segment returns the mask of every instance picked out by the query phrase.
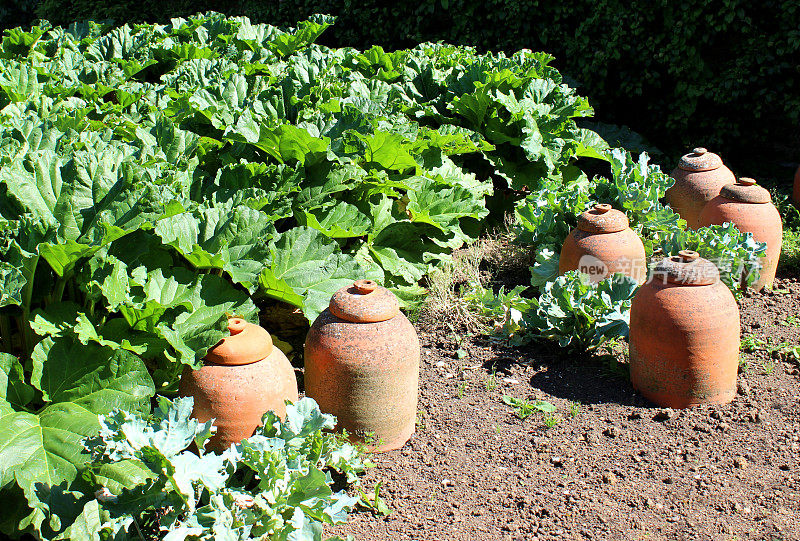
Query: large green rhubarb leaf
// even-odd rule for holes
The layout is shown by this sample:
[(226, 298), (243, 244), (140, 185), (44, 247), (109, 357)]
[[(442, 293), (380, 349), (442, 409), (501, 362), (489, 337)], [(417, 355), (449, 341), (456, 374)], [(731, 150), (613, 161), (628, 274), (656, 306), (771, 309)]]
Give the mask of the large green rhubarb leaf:
[(23, 301), (22, 297), (23, 289), (27, 282), (26, 278), (19, 269), (4, 261), (0, 261), (0, 307), (11, 305), (21, 305)]
[(379, 131), (371, 135), (357, 135), (365, 146), (364, 159), (366, 168), (378, 166), (384, 169), (390, 170), (403, 171), (417, 168), (417, 163), (413, 158), (405, 149), (403, 145), (404, 138), (399, 135)]
[(0, 89), (11, 102), (23, 102), (41, 93), (41, 85), (38, 81), (38, 71), (30, 64), (25, 65), (14, 61), (4, 61), (5, 66), (0, 71)]
[(240, 283), (249, 290), (254, 290), (261, 270), (268, 255), (267, 243), (274, 233), (274, 227), (264, 214), (245, 205), (233, 209), (222, 207), (199, 210), (180, 214), (163, 219), (157, 224), (155, 231), (162, 239), (164, 243), (175, 248), (197, 269), (218, 268), (227, 272), (235, 283)]
[(415, 284), (431, 269), (431, 263), (444, 257), (450, 250), (434, 243), (430, 238), (441, 232), (429, 223), (413, 223), (408, 220), (406, 215), (400, 212), (398, 202), (386, 197), (383, 197), (375, 202), (370, 202), (369, 209), (373, 227), (367, 243), (369, 256), (389, 275), (393, 276), (395, 281), (401, 284)]
[(244, 102), (247, 96), (248, 86), (246, 78), (238, 74), (233, 74), (227, 81), (199, 89), (189, 99), (189, 103), (192, 108), (211, 122), (214, 127), (221, 129), (234, 124), (243, 110), (248, 111), (244, 106)]
[(261, 291), (268, 296), (300, 307), (311, 322), (326, 308), (332, 294), (340, 288), (351, 284), (355, 280), (366, 277), (366, 272), (353, 257), (339, 253), (338, 245), (316, 230), (304, 227), (298, 227), (288, 231), (270, 243), (271, 260), (269, 265), (261, 272), (259, 283)]
[(6, 188), (8, 192), (22, 208), (23, 212), (28, 212), (35, 217), (48, 224), (58, 224), (60, 216), (60, 208), (64, 206), (64, 202), (68, 197), (69, 188), (62, 180), (61, 171), (62, 159), (50, 150), (28, 152), (24, 160), (16, 160), (11, 164), (0, 168), (0, 181)]
[(154, 392), (152, 380), (140, 359), (131, 353), (89, 343), (85, 345), (70, 337), (46, 337), (35, 348), (32, 356), (33, 368), (31, 383), (42, 392), (43, 399), (48, 402), (70, 402), (91, 412), (97, 413), (117, 407), (145, 411), (149, 406), (149, 398)]
[(9, 167), (0, 168), (0, 180), (23, 209), (40, 222), (56, 228), (59, 238), (39, 244), (38, 252), (60, 277), (69, 273), (80, 259), (91, 256), (102, 247), (127, 234), (181, 209), (175, 202), (161, 195), (161, 191), (141, 178), (143, 170), (123, 163), (127, 150), (116, 147), (108, 147), (98, 156), (85, 151), (77, 154), (68, 162), (51, 151), (36, 151)]
[(268, 48), (277, 54), (284, 57), (292, 54), (298, 51), (312, 43), (333, 23), (333, 16), (315, 14), (310, 20), (300, 22), (294, 33), (287, 33), (281, 32), (276, 34), (268, 44)]
[(417, 222), (426, 223), (438, 228), (444, 233), (448, 233), (453, 230), (459, 230), (459, 220), (468, 217), (480, 219), (489, 214), (482, 200), (477, 198), (469, 191), (459, 186), (451, 187), (425, 178), (416, 189), (408, 193), (409, 201), (407, 208), (411, 215), (411, 222)]
[[(75, 336), (82, 345), (91, 342), (114, 349), (120, 349), (140, 355), (146, 351), (147, 347), (141, 344), (131, 342), (132, 337), (125, 336), (119, 337), (117, 330), (122, 320), (118, 318), (110, 320), (101, 326), (97, 326), (86, 314), (82, 312), (79, 306), (72, 302), (59, 302), (51, 305), (46, 308), (34, 311), (32, 320), (30, 323), (32, 330), (41, 336), (61, 337), (66, 336)], [(107, 330), (110, 338), (106, 338)]]
[(71, 483), (88, 460), (81, 443), (83, 438), (97, 433), (100, 427), (96, 417), (117, 407), (135, 411), (149, 411), (149, 399), (154, 393), (154, 385), (144, 364), (139, 358), (125, 351), (118, 351), (92, 344), (82, 345), (70, 338), (48, 338), (38, 344), (34, 353), (32, 383), (40, 390), (47, 405), (37, 414), (15, 410), (7, 400), (0, 400), (0, 486), (14, 481), (24, 490), (31, 506), (36, 503), (37, 486), (51, 487)]
[(249, 143), (267, 153), (280, 163), (295, 162), (308, 165), (318, 162), (327, 155), (330, 140), (326, 137), (318, 138), (313, 136), (305, 129), (291, 125), (282, 125), (275, 128), (271, 128), (263, 124), (257, 124), (242, 130), (238, 125), (236, 130), (225, 135), (232, 141), (237, 141)]
[(341, 202), (329, 210), (316, 209), (312, 211), (303, 211), (297, 214), (296, 218), (300, 224), (305, 225), (321, 232), (327, 237), (336, 238), (358, 237), (366, 235), (370, 230), (372, 225), (370, 219), (355, 206), (345, 202)]
[(132, 288), (130, 297), (119, 309), (132, 329), (153, 333), (165, 339), (173, 347), (176, 360), (198, 367), (207, 350), (227, 335), (227, 318), (235, 316), (253, 320), (257, 311), (255, 305), (246, 293), (233, 287), (229, 282), (220, 276), (205, 274), (199, 276), (185, 268), (176, 268), (169, 270), (157, 269), (148, 273), (143, 266), (133, 271), (133, 280), (137, 285)]
[(55, 404), (46, 408), (37, 415), (25, 412), (16, 412), (6, 401), (0, 401), (0, 474), (0, 481), (3, 485), (16, 480), (17, 484), (27, 492), (32, 491), (35, 483), (43, 483), (50, 486), (73, 482), (78, 471), (88, 460), (80, 443), (83, 438), (96, 433), (99, 428), (96, 414), (69, 402)]

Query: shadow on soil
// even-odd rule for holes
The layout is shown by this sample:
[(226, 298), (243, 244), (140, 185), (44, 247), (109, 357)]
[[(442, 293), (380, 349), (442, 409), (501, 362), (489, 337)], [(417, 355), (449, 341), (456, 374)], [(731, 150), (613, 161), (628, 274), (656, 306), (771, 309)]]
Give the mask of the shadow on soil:
[(483, 366), (486, 371), (501, 376), (511, 375), (510, 366), (520, 364), (528, 364), (535, 373), (527, 380), (533, 389), (538, 389), (550, 395), (583, 404), (602, 404), (611, 403), (625, 406), (648, 407), (656, 407), (635, 392), (629, 381), (626, 366), (612, 362), (605, 363), (602, 357), (585, 357), (577, 358), (563, 353), (538, 354), (524, 353), (522, 354), (499, 355), (484, 362)]

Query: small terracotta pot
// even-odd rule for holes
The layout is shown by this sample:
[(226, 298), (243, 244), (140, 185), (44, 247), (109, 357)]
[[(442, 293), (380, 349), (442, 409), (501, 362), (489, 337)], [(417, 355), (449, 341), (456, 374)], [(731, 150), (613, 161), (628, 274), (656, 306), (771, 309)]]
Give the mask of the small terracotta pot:
[(653, 278), (640, 288), (633, 299), (630, 316), (630, 376), (633, 386), (649, 400), (663, 407), (682, 408), (702, 404), (728, 403), (735, 397), (740, 337), (739, 309), (731, 292), (720, 280), (716, 266), (691, 251), (681, 251), (679, 255), (663, 259), (654, 269)]
[(593, 208), (581, 214), (578, 219), (578, 227), (570, 232), (561, 250), (559, 261), (559, 274), (563, 274), (571, 270), (578, 270), (588, 275), (593, 282), (597, 282), (617, 272), (630, 276), (640, 284), (644, 282), (647, 276), (646, 255), (642, 241), (629, 227), (629, 223), (625, 214), (606, 204), (596, 204)]
[(683, 156), (679, 162), (678, 167), (672, 171), (671, 175), (675, 180), (675, 184), (666, 191), (666, 200), (670, 207), (684, 219), (690, 229), (698, 229), (700, 213), (706, 204), (712, 199), (717, 196), (724, 185), (735, 181), (735, 176), (723, 163), (720, 157), (716, 154), (708, 152), (705, 148), (695, 148), (692, 152)]
[(179, 395), (194, 397), (193, 417), (204, 423), (213, 418), (217, 431), (207, 444), (207, 450), (222, 451), (250, 436), (261, 423), (263, 413), (273, 411), (281, 417), (285, 416), (285, 399), (294, 402), (298, 400), (298, 390), (293, 368), (283, 353), (273, 343), (269, 333), (261, 327), (237, 318), (230, 318), (228, 326), (231, 336), (224, 339), (207, 353), (204, 366), (198, 370), (184, 368), (179, 387)]
[(419, 341), (412, 325), (399, 310), (398, 300), (391, 292), (370, 280), (359, 280), (349, 287), (342, 288), (333, 295), (328, 308), (313, 323), (305, 341), (305, 372), (304, 376), (306, 395), (315, 399), (323, 412), (335, 415), (338, 420), (337, 428), (346, 430), (352, 441), (369, 444), (372, 451), (386, 451), (402, 447), (414, 431), (416, 422), (420, 351)]
[(772, 286), (774, 280), (782, 245), (782, 220), (776, 208), (771, 202), (770, 193), (765, 189), (756, 185), (755, 180), (748, 178), (742, 178), (735, 183), (724, 186), (719, 195), (708, 203), (701, 214), (699, 222), (703, 226), (715, 224), (720, 225), (726, 222), (733, 222), (741, 232), (751, 232), (755, 241), (767, 243), (766, 255), (762, 260), (763, 267), (758, 281), (753, 287), (757, 292), (765, 286)]
[(793, 200), (796, 207), (800, 208), (800, 166), (796, 171), (794, 176), (793, 195)]

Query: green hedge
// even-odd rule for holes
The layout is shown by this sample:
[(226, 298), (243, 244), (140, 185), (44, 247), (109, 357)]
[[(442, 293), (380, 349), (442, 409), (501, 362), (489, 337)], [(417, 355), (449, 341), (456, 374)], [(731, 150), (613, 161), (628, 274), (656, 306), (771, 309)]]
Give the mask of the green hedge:
[(510, 52), (522, 48), (547, 51), (557, 56), (557, 67), (583, 85), (582, 94), (590, 96), (600, 119), (630, 126), (673, 156), (688, 147), (700, 144), (722, 151), (728, 162), (746, 164), (743, 171), (756, 176), (764, 172), (752, 169), (768, 155), (772, 163), (797, 161), (800, 157), (800, 51), (800, 4), (795, 0), (687, 0), (575, 0), (566, 3), (553, 0), (425, 0), (397, 3), (391, 7), (369, 0), (42, 0), (36, 13), (60, 25), (76, 19), (109, 17), (121, 21), (157, 21), (209, 9), (248, 16), (257, 21), (289, 26), (315, 12), (338, 15), (337, 24), (321, 39), (324, 44), (366, 47), (375, 43), (388, 48), (408, 47), (422, 41), (439, 40)]
[(40, 0), (0, 0), (0, 30), (22, 26), (29, 26), (35, 17), (35, 10)]

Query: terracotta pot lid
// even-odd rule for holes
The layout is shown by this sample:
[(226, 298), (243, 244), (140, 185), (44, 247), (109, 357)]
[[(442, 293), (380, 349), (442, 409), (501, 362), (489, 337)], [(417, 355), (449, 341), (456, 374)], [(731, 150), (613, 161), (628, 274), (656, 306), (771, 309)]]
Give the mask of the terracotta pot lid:
[(763, 204), (771, 202), (771, 197), (768, 191), (764, 188), (757, 185), (755, 180), (751, 178), (742, 177), (735, 183), (728, 184), (722, 187), (720, 191), (720, 195), (728, 199), (744, 203)]
[(678, 254), (665, 258), (654, 267), (652, 281), (666, 281), (673, 284), (690, 286), (715, 284), (720, 279), (719, 271), (715, 265), (709, 261), (700, 257), (697, 252), (689, 250), (682, 250)]
[(385, 321), (394, 318), (399, 312), (399, 302), (393, 293), (371, 280), (358, 280), (351, 286), (341, 288), (332, 296), (329, 306), (330, 312), (338, 318), (355, 323), (369, 323)]
[(723, 165), (721, 158), (717, 154), (709, 152), (703, 147), (694, 148), (691, 153), (683, 155), (679, 162), (678, 167), (683, 170), (691, 172), (699, 172), (717, 169)]
[(624, 213), (613, 208), (608, 204), (595, 204), (591, 209), (581, 214), (578, 218), (578, 229), (591, 233), (612, 233), (622, 231), (629, 227), (629, 221)]
[(222, 339), (219, 343), (209, 350), (205, 357), (206, 361), (221, 365), (242, 365), (255, 363), (269, 356), (273, 348), (273, 343), (270, 334), (263, 328), (239, 318), (228, 318), (228, 328), (231, 336)]

